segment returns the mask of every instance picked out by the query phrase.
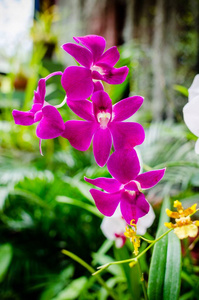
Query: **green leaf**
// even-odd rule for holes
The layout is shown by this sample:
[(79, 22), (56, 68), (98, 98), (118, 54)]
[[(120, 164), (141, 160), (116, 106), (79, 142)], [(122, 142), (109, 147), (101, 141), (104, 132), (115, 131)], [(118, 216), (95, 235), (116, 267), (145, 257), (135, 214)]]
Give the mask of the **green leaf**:
[[(154, 247), (150, 266), (149, 275), (148, 294), (149, 300), (157, 300), (162, 299), (164, 282), (167, 256), (167, 251), (168, 235), (166, 235), (166, 236), (156, 243)], [(156, 238), (157, 238), (165, 232), (167, 231), (167, 229), (164, 225), (164, 222), (168, 222), (169, 221), (169, 217), (167, 215), (165, 211), (166, 208), (170, 208), (170, 202), (169, 198), (165, 198), (162, 205), (161, 213)]]
[(56, 201), (63, 203), (69, 204), (82, 208), (99, 217), (102, 218), (102, 215), (97, 209), (94, 205), (88, 204), (82, 201), (78, 200), (65, 196), (57, 196), (56, 199)]
[(179, 296), (180, 289), (180, 285), (181, 279), (180, 281), (181, 267), (181, 247), (179, 238), (177, 237), (173, 231), (168, 234), (167, 259), (166, 264), (165, 280), (164, 281), (163, 299), (166, 300), (177, 300)]
[(174, 90), (175, 90), (179, 92), (183, 95), (187, 97), (188, 97), (188, 89), (185, 87), (181, 85), (175, 85), (173, 86)]
[[(121, 266), (123, 269), (124, 273), (126, 277), (126, 281), (128, 286), (128, 290), (130, 293), (130, 294), (134, 300), (139, 300), (140, 298), (141, 291), (140, 280), (141, 280), (139, 270), (138, 264), (137, 264), (132, 268), (127, 264), (122, 264)], [(130, 258), (130, 254), (125, 244), (122, 248), (114, 248), (115, 259), (116, 258), (118, 260), (123, 260), (129, 258)]]
[(12, 253), (12, 248), (11, 244), (5, 244), (1, 246), (0, 247), (0, 282), (2, 282), (10, 264), (12, 259), (13, 251)]
[(80, 294), (87, 282), (87, 278), (84, 276), (83, 276), (79, 278), (74, 280), (63, 290), (57, 295), (58, 296), (52, 299), (54, 300), (69, 300), (76, 299)]

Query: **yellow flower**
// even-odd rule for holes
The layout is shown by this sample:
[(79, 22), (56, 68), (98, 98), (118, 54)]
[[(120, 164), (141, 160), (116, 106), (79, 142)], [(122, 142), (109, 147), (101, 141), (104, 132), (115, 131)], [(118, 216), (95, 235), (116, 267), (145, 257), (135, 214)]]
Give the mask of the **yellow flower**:
[(187, 236), (194, 237), (197, 235), (198, 231), (199, 221), (192, 221), (190, 217), (190, 215), (194, 214), (197, 210), (196, 209), (197, 204), (195, 204), (190, 207), (186, 209), (184, 209), (180, 201), (176, 200), (175, 202), (174, 200), (174, 207), (178, 209), (177, 210), (176, 212), (171, 211), (168, 209), (166, 209), (166, 212), (169, 217), (174, 218), (176, 223), (174, 224), (170, 222), (171, 223), (165, 223), (166, 228), (174, 228), (174, 232), (178, 237), (179, 239), (183, 239), (189, 237)]
[(139, 252), (138, 248), (140, 247), (140, 239), (137, 235), (136, 237), (136, 232), (137, 228), (136, 224), (132, 223), (135, 221), (133, 220), (131, 220), (130, 225), (134, 227), (132, 228), (131, 228), (127, 226), (126, 227), (126, 232), (125, 230), (124, 235), (128, 238), (130, 238), (131, 242), (132, 242), (134, 247), (134, 251), (133, 253), (137, 256)]

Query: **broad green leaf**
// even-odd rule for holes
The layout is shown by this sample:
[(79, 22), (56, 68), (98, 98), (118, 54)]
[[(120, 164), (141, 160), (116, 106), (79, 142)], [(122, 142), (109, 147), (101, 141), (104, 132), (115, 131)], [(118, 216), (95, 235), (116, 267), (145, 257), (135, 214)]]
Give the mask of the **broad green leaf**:
[(63, 290), (52, 300), (70, 300), (75, 299), (79, 296), (81, 292), (84, 288), (84, 287), (87, 282), (87, 278), (84, 276), (83, 276), (79, 278), (74, 280)]
[(177, 300), (179, 296), (180, 288), (180, 284), (181, 264), (181, 247), (179, 238), (175, 235), (173, 231), (168, 234), (167, 259), (166, 264), (166, 269), (164, 282), (163, 297), (164, 300)]
[[(140, 282), (141, 279), (140, 276), (138, 264), (137, 264), (132, 268), (127, 264), (122, 264), (121, 266), (123, 269), (126, 279), (128, 287), (128, 290), (134, 300), (139, 300), (140, 298), (141, 289), (139, 288), (141, 287)], [(128, 250), (127, 251), (127, 247), (125, 245), (121, 248), (115, 248), (114, 251), (115, 256), (117, 260), (123, 260), (131, 257)]]
[[(150, 266), (149, 275), (148, 294), (149, 300), (158, 300), (162, 299), (164, 282), (166, 264), (167, 256), (167, 251), (168, 235), (166, 235), (166, 236), (156, 243), (154, 247)], [(161, 213), (156, 237), (157, 238), (167, 231), (167, 229), (164, 225), (164, 222), (168, 222), (169, 221), (169, 217), (167, 215), (165, 211), (166, 208), (170, 208), (170, 202), (169, 198), (165, 198), (162, 205)]]
[(0, 282), (2, 282), (6, 273), (11, 262), (13, 253), (12, 250), (12, 246), (9, 244), (5, 244), (1, 246), (0, 247)]

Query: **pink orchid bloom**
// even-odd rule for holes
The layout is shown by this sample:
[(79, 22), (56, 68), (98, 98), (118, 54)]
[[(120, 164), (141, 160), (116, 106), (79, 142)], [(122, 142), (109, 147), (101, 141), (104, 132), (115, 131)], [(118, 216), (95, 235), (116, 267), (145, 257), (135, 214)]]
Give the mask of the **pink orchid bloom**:
[(49, 104), (45, 101), (46, 85), (46, 80), (55, 75), (61, 75), (63, 72), (55, 72), (46, 77), (39, 80), (37, 90), (34, 92), (33, 103), (31, 110), (26, 112), (15, 110), (14, 109), (12, 113), (14, 118), (15, 124), (27, 126), (31, 125), (37, 122), (39, 122), (36, 129), (36, 135), (41, 139), (50, 139), (55, 138), (59, 136), (64, 132), (65, 126), (61, 116), (57, 109), (53, 106)]
[(77, 43), (81, 43), (83, 46), (77, 44), (71, 43), (67, 43), (62, 46), (64, 50), (75, 58), (77, 62), (81, 64), (84, 67), (76, 66), (71, 66), (67, 68), (64, 72), (61, 80), (63, 88), (65, 89), (68, 98), (73, 99), (85, 99), (89, 97), (92, 93), (98, 90), (103, 90), (103, 86), (100, 81), (104, 81), (110, 84), (119, 84), (125, 81), (126, 77), (128, 73), (128, 67), (124, 66), (119, 68), (114, 68), (114, 66), (120, 58), (120, 55), (118, 51), (116, 46), (110, 48), (104, 52), (106, 44), (105, 38), (95, 35), (89, 35), (81, 37), (74, 37), (74, 39)]
[(145, 198), (144, 194), (142, 193), (142, 189), (147, 189), (153, 187), (161, 180), (165, 173), (165, 169), (155, 170), (140, 174), (140, 164), (136, 152), (133, 148), (132, 150), (116, 150), (110, 157), (107, 164), (108, 169), (113, 178), (102, 178), (104, 177), (93, 179), (85, 178), (86, 181), (104, 190), (105, 192), (91, 188), (90, 192), (99, 211), (106, 216), (112, 216), (120, 203), (120, 207), (122, 216), (129, 225), (132, 220), (136, 223), (142, 217), (148, 213), (149, 209), (149, 204)]
[(87, 150), (89, 147), (93, 137), (93, 148), (95, 160), (99, 166), (104, 166), (106, 163), (110, 154), (113, 139), (114, 149), (121, 149), (129, 148), (131, 149), (137, 145), (141, 144), (144, 140), (145, 136), (143, 127), (140, 124), (132, 122), (122, 122), (134, 114), (143, 103), (143, 98), (139, 96), (135, 96), (124, 99), (112, 106), (111, 100), (106, 92), (102, 91), (98, 91), (92, 95), (91, 102), (87, 100), (71, 100), (67, 99), (68, 106), (80, 117), (87, 121), (72, 120), (65, 122), (65, 130), (62, 136), (68, 139), (71, 145), (78, 150), (83, 151)]

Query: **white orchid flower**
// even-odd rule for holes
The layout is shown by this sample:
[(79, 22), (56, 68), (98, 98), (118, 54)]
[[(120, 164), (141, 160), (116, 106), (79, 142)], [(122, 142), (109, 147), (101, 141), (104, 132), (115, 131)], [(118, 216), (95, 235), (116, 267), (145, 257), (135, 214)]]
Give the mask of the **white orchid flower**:
[[(189, 93), (188, 103), (184, 106), (183, 111), (184, 119), (185, 123), (191, 132), (198, 137), (199, 137), (199, 74), (197, 75), (196, 75), (191, 86), (190, 87), (188, 91)], [(195, 151), (198, 155), (199, 153), (199, 138), (196, 142), (195, 147)]]

